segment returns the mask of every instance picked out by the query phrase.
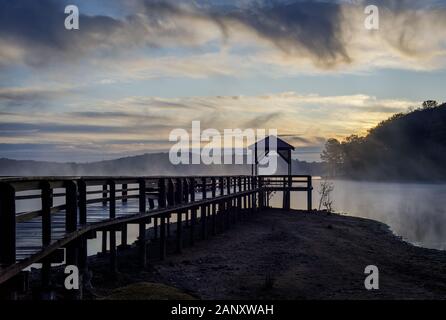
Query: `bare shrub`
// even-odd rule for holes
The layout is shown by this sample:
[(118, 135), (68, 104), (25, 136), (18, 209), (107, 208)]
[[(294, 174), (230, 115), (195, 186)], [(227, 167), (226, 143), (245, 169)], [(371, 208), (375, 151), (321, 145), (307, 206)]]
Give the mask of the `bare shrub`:
[(320, 197), (319, 206), (319, 210), (324, 210), (330, 213), (334, 212), (333, 202), (331, 195), (334, 190), (334, 184), (326, 179), (326, 178), (321, 182), (319, 190)]

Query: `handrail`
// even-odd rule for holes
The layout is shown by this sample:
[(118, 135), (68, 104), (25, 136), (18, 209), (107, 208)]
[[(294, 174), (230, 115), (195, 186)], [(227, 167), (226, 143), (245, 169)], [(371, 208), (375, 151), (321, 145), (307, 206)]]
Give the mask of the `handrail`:
[[(288, 176), (259, 176), (238, 175), (234, 176), (162, 176), (132, 177), (114, 176), (100, 177), (85, 176), (71, 177), (14, 177), (0, 178), (0, 284), (14, 276), (23, 268), (44, 258), (59, 248), (91, 231), (133, 222), (144, 221), (149, 218), (170, 213), (180, 214), (185, 211), (201, 209), (230, 200), (237, 199), (238, 207), (242, 207), (240, 198), (244, 198), (243, 207), (261, 207), (269, 205), (270, 192), (281, 190), (287, 195), (291, 191), (307, 191), (310, 195), (312, 189), (311, 176), (302, 175)], [(16, 261), (16, 228), (19, 224), (42, 216), (42, 248), (23, 261)], [(116, 201), (126, 202), (130, 199), (139, 199), (139, 213), (116, 217)], [(58, 239), (51, 239), (52, 222), (51, 215), (59, 212), (65, 213), (65, 231), (63, 237)], [(88, 223), (88, 205), (101, 203), (111, 214), (98, 222)], [(16, 201), (41, 200), (42, 209), (27, 212), (17, 212)], [(52, 200), (56, 198), (65, 198), (65, 203), (55, 205)], [(298, 183), (306, 183), (306, 187), (293, 187)], [(309, 195), (309, 208), (311, 208), (311, 199)], [(36, 194), (22, 194), (32, 191)], [(251, 201), (246, 201), (247, 196), (251, 197)], [(157, 207), (153, 204), (157, 199)], [(149, 199), (149, 208), (146, 207)]]

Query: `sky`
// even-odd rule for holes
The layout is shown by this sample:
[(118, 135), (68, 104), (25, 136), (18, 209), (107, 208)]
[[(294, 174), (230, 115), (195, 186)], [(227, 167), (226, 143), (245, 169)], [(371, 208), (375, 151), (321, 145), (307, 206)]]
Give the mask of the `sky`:
[[(274, 129), (296, 148), (295, 156), (302, 160), (317, 161), (327, 138), (343, 139), (352, 134), (365, 135), (369, 129), (393, 114), (421, 104), (425, 100), (446, 101), (446, 1), (384, 0), (367, 1), (217, 0), (174, 1), (144, 0), (0, 0), (0, 158), (87, 162), (155, 152), (166, 152), (174, 144), (168, 140), (170, 132), (177, 128), (190, 130), (192, 121), (201, 121), (201, 129)], [(78, 6), (80, 13), (80, 30), (66, 30), (64, 7), (70, 4)], [(371, 3), (379, 8), (379, 30), (366, 30), (364, 8)]]

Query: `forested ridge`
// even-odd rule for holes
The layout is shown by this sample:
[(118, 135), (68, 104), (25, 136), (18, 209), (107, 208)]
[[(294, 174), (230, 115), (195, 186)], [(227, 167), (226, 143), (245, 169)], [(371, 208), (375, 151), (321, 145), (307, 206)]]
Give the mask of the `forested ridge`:
[(326, 164), (330, 176), (357, 179), (386, 180), (446, 180), (446, 103), (440, 105), (434, 101), (425, 101), (421, 107), (412, 109), (406, 113), (399, 113), (380, 123), (372, 129), (363, 137), (353, 135), (342, 141), (334, 139), (329, 139), (320, 157)]

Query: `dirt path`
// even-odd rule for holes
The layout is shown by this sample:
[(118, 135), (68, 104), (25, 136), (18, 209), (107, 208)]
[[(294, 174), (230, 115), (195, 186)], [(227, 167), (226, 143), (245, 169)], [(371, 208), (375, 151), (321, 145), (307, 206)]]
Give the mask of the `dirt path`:
[[(156, 263), (143, 272), (137, 272), (131, 267), (128, 271), (123, 265), (121, 279), (115, 285), (141, 281), (158, 282), (173, 286), (202, 299), (408, 299), (446, 299), (446, 252), (418, 248), (403, 242), (391, 234), (385, 225), (371, 220), (318, 213), (306, 213), (294, 211), (268, 210), (209, 240), (199, 242), (192, 248), (185, 248), (182, 255), (170, 255), (165, 262)], [(367, 291), (364, 287), (364, 268), (368, 265), (377, 265), (380, 271), (380, 291)], [(99, 290), (105, 294), (112, 287), (104, 288), (98, 282)]]

